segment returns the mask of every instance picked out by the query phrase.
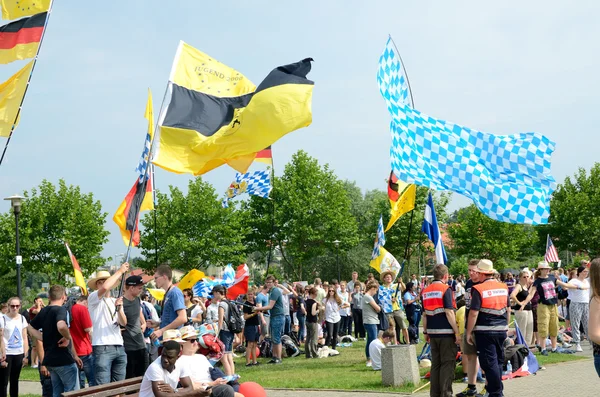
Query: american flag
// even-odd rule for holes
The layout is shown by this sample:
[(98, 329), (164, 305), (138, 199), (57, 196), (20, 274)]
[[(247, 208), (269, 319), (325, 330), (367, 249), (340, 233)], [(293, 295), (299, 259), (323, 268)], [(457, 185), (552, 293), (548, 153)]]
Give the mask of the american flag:
[(549, 235), (547, 235), (547, 243), (545, 257), (545, 261), (548, 263), (555, 263), (559, 262), (558, 252), (553, 244), (551, 239)]

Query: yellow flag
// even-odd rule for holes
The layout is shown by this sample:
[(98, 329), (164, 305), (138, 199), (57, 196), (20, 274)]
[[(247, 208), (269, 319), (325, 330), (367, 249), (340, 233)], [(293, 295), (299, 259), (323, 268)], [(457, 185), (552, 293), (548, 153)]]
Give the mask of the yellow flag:
[(50, 6), (51, 0), (2, 0), (2, 18), (6, 20), (13, 20), (21, 17), (34, 15), (48, 10)]
[(148, 120), (148, 130), (147, 132), (150, 139), (149, 140), (151, 143), (154, 136), (154, 124), (153, 107), (153, 103), (152, 94), (150, 88), (148, 88), (148, 94), (147, 105), (145, 111), (144, 117)]
[(151, 296), (157, 300), (157, 301), (161, 301), (163, 300), (165, 295), (165, 291), (161, 289), (157, 289), (149, 288), (147, 289)]
[(181, 290), (192, 288), (198, 281), (202, 280), (205, 276), (204, 272), (196, 269), (193, 269), (185, 275), (179, 282), (177, 286)]
[(171, 95), (170, 103), (160, 115), (160, 128), (157, 132), (158, 140), (152, 162), (170, 172), (201, 175), (226, 163), (240, 172), (246, 172), (258, 152), (264, 149), (289, 132), (309, 125), (312, 120), (311, 106), (313, 82), (305, 78), (311, 67), (310, 59), (277, 68), (271, 72), (258, 88), (239, 72), (182, 42), (178, 49), (171, 73), (169, 87)]
[(256, 86), (241, 73), (193, 47), (181, 41), (177, 50), (173, 64), (169, 80), (173, 83), (185, 88), (219, 97), (232, 97), (251, 93), (256, 90)]
[(385, 230), (387, 232), (400, 217), (406, 213), (414, 209), (415, 205), (416, 197), (416, 185), (411, 184), (403, 193), (399, 199), (394, 203), (391, 209), (391, 216), (387, 226)]
[(13, 124), (18, 125), (19, 120), (15, 120), (20, 105), (24, 95), (30, 73), (33, 65), (33, 61), (30, 61), (28, 64), (7, 80), (7, 81), (0, 85), (0, 137), (9, 137)]
[(390, 253), (382, 246), (379, 247), (380, 255), (376, 258), (371, 260), (370, 265), (375, 270), (380, 273), (390, 270), (390, 271), (394, 272), (394, 278), (397, 276), (400, 270), (400, 265), (394, 256)]

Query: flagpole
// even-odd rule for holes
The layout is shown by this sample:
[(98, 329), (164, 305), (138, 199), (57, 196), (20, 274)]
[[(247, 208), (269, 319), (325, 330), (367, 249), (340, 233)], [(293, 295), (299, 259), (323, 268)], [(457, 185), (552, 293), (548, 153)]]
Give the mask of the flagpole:
[(12, 136), (17, 124), (24, 101), (26, 95), (29, 87), (30, 83), (39, 55), (45, 35), (47, 26), (49, 21), (53, 6), (54, 0), (51, 0), (47, 13), (46, 19), (44, 25), (39, 45), (34, 58), (32, 68), (28, 77), (27, 83), (24, 92), (23, 96), (20, 103), (8, 137), (0, 159), (0, 166), (1, 166)]
[[(267, 263), (266, 274), (267, 276), (269, 274), (269, 270), (271, 259), (272, 252), (273, 248), (273, 243), (275, 231), (275, 201), (272, 197), (271, 200), (272, 204), (271, 209), (271, 236), (269, 246), (269, 251), (267, 259)], [(274, 183), (275, 179), (274, 170), (274, 162), (272, 153), (271, 149), (271, 181), (273, 189), (272, 190), (274, 193)], [(272, 150), (272, 145), (271, 148)]]
[[(145, 169), (144, 174), (144, 180), (148, 179), (148, 175), (151, 164), (151, 158), (154, 146), (155, 139), (157, 130), (159, 126), (159, 121), (164, 105), (165, 100), (168, 92), (169, 84), (167, 84), (159, 112), (159, 117), (155, 124), (155, 133), (153, 138), (151, 144), (148, 156), (148, 163)], [(125, 262), (129, 262), (131, 251), (133, 239), (134, 234), (139, 221), (138, 217), (140, 212), (141, 202), (140, 205), (135, 207), (135, 222), (133, 230), (130, 233), (130, 237), (126, 253)], [(125, 280), (125, 274), (123, 274), (121, 278), (120, 289), (119, 287), (118, 296), (122, 296)], [(155, 182), (152, 187), (154, 191), (155, 187)]]
[(151, 173), (153, 192), (153, 200), (154, 206), (153, 217), (154, 225), (155, 259), (155, 265), (157, 269), (159, 265), (159, 253), (158, 242), (157, 219), (157, 213), (158, 205), (156, 197), (155, 173), (155, 167), (152, 163), (148, 165), (152, 167)]
[(397, 53), (401, 63), (405, 76), (406, 76), (407, 84), (410, 96), (411, 106), (414, 110), (414, 103), (412, 91), (407, 71), (399, 51), (391, 35), (392, 34), (389, 34), (389, 38), (391, 41)]

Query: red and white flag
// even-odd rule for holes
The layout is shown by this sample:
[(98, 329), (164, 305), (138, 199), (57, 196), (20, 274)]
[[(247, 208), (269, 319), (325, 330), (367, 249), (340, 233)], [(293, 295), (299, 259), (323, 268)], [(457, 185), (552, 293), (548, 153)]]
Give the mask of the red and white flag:
[(248, 292), (249, 274), (249, 270), (246, 264), (241, 264), (236, 270), (235, 279), (233, 285), (227, 289), (227, 299), (234, 300), (240, 295), (246, 294)]
[(545, 261), (548, 263), (558, 263), (559, 261), (558, 253), (549, 235), (547, 235), (547, 243), (545, 257)]

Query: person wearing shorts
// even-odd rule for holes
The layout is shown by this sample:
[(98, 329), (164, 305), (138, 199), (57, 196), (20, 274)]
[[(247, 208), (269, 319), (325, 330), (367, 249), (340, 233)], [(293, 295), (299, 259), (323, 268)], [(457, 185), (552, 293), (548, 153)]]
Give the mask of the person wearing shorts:
[(556, 290), (556, 286), (558, 285), (566, 289), (580, 289), (577, 286), (560, 281), (554, 276), (550, 274), (551, 267), (544, 261), (538, 263), (538, 267), (535, 274), (536, 277), (530, 290), (528, 296), (523, 303), (523, 306), (530, 302), (537, 291), (540, 299), (537, 309), (537, 314), (538, 336), (542, 355), (548, 355), (546, 347), (546, 338), (549, 336), (551, 340), (552, 352), (557, 352), (558, 320), (558, 298)]
[(270, 334), (272, 339), (273, 349), (273, 358), (267, 363), (272, 364), (282, 364), (282, 349), (281, 338), (285, 322), (283, 300), (283, 296), (281, 290), (275, 286), (275, 276), (270, 275), (265, 279), (265, 284), (269, 292), (269, 302), (266, 306), (258, 307), (254, 307), (253, 310), (257, 312), (261, 312), (270, 311)]

